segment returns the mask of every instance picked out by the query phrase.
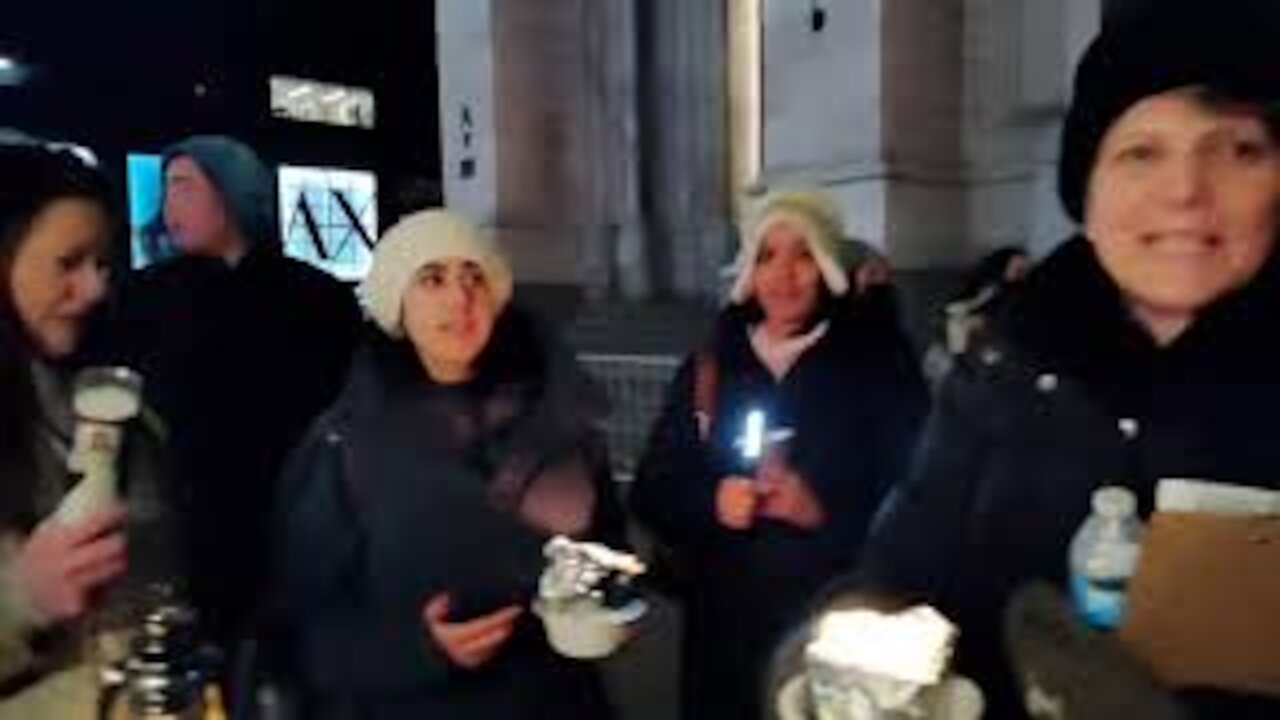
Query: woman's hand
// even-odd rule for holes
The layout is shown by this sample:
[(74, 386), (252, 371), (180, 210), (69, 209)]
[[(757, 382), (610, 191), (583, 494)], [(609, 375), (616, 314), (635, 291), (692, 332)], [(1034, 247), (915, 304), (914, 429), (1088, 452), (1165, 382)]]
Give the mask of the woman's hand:
[(517, 620), (523, 613), (523, 607), (511, 605), (485, 615), (465, 621), (456, 621), (449, 619), (451, 601), (448, 594), (437, 594), (428, 601), (423, 610), (423, 619), (433, 639), (454, 665), (474, 671), (488, 663), (511, 637)]
[(826, 523), (825, 509), (809, 484), (794, 469), (781, 462), (768, 462), (761, 465), (758, 487), (760, 516), (786, 523), (805, 530), (816, 530)]
[(12, 568), (15, 579), (34, 611), (42, 622), (55, 623), (79, 618), (90, 608), (94, 591), (122, 574), (126, 568), (126, 542), (122, 531), (126, 515), (124, 508), (116, 507), (94, 513), (77, 522), (68, 524), (55, 518), (47, 519), (38, 526), (16, 553)]
[(741, 476), (730, 476), (721, 480), (717, 490), (716, 501), (717, 517), (721, 525), (732, 530), (747, 530), (752, 526), (757, 511), (758, 497), (755, 481)]

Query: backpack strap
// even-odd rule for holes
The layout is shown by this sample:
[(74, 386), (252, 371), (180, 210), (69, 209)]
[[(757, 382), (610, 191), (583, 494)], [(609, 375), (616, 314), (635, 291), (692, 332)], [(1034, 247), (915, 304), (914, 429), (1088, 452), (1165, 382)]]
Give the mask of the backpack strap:
[(706, 442), (709, 436), (712, 420), (715, 416), (719, 377), (719, 369), (714, 356), (711, 352), (704, 350), (694, 354), (694, 411), (700, 441)]

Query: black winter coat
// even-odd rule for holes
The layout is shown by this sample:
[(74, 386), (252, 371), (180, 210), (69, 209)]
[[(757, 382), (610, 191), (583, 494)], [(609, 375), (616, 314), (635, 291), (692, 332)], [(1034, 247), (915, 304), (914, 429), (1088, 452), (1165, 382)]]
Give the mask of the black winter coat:
[(549, 718), (605, 720), (610, 716), (599, 679), (590, 664), (560, 658), (548, 647), (539, 620), (528, 611), (494, 660), (474, 672), (455, 667), (431, 638), (421, 613), (429, 597), (446, 591), (452, 597), (451, 617), (464, 621), (514, 602), (528, 607), (543, 565), (541, 549), (548, 536), (521, 520), (512, 506), (531, 484), (555, 477), (594, 491), (594, 519), (590, 534), (615, 546), (621, 543), (623, 521), (596, 421), (604, 409), (571, 356), (557, 350), (516, 310), (507, 310), (485, 355), (502, 367), (486, 364), (477, 381), (461, 386), (438, 386), (427, 380), (408, 345), (374, 337), (357, 358), (348, 387), (333, 408), (321, 418), (291, 460), (282, 488), (275, 618), (279, 621), (277, 654), (293, 672), (308, 706), (303, 716), (322, 718), (543, 720)]
[[(1280, 333), (1280, 280), (1274, 264), (1246, 288), (1216, 303), (1170, 346), (1159, 348), (1129, 315), (1114, 284), (1101, 269), (1088, 242), (1076, 238), (1045, 260), (997, 312), (990, 337), (977, 343), (944, 384), (923, 438), (912, 480), (897, 489), (867, 546), (865, 561), (852, 587), (932, 601), (961, 625), (961, 669), (978, 678), (993, 703), (992, 718), (1021, 715), (1001, 641), (1001, 615), (1012, 592), (1032, 580), (1065, 581), (1069, 541), (1089, 513), (1091, 493), (1103, 484), (1121, 484), (1135, 490), (1144, 514), (1152, 509), (1155, 485), (1161, 478), (1192, 478), (1280, 488), (1280, 380)], [(1221, 708), (1208, 716), (1231, 717)]]
[(110, 338), (112, 359), (137, 369), (146, 379), (146, 396), (169, 427), (182, 524), (188, 537), (193, 597), (214, 636), (224, 642), (249, 631), (265, 582), (269, 519), (283, 461), (308, 427), (340, 391), (360, 327), (360, 314), (352, 291), (334, 278), (308, 265), (267, 250), (255, 250), (233, 268), (216, 259), (180, 257), (143, 270), (128, 280), (113, 314)]
[[(837, 305), (826, 334), (803, 354), (783, 380), (777, 383), (749, 346), (747, 321), (739, 309), (726, 310), (717, 329), (714, 356), (717, 367), (717, 395), (707, 443), (699, 438), (695, 417), (695, 361), (686, 362), (677, 375), (639, 468), (631, 499), (635, 513), (679, 559), (688, 584), (684, 646), (683, 708), (685, 718), (758, 718), (764, 670), (772, 643), (826, 582), (855, 563), (866, 530), (887, 491), (904, 475), (928, 397), (914, 357), (900, 329), (889, 293), (872, 299)], [(811, 486), (827, 513), (826, 525), (814, 532), (771, 521), (759, 521), (749, 532), (728, 531), (716, 521), (715, 496), (720, 479), (745, 472), (734, 444), (743, 428), (745, 414), (756, 407), (765, 411), (773, 427), (789, 427), (796, 432), (787, 449), (791, 464)]]

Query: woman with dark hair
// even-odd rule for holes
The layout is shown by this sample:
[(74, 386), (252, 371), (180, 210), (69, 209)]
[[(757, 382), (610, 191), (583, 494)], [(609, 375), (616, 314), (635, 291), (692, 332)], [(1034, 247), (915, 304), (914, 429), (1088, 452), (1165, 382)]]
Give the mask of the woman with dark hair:
[(1006, 288), (1022, 281), (1030, 268), (1030, 259), (1026, 250), (1018, 246), (1006, 246), (993, 250), (981, 258), (965, 278), (961, 291), (956, 297), (956, 301), (973, 301), (984, 295), (997, 296)]
[(379, 243), (363, 294), (377, 328), (357, 356), (347, 387), (292, 458), (283, 486), (278, 564), (282, 659), (300, 685), (308, 717), (592, 719), (610, 717), (594, 668), (554, 655), (528, 606), (543, 564), (542, 545), (555, 533), (621, 542), (621, 518), (597, 421), (604, 407), (570, 354), (558, 347), (524, 313), (510, 305), (512, 278), (507, 264), (485, 233), (450, 211), (426, 211), (405, 217)]
[(992, 251), (983, 257), (964, 278), (961, 290), (944, 308), (942, 315), (942, 337), (930, 345), (924, 356), (924, 373), (934, 388), (938, 387), (955, 365), (956, 356), (963, 354), (974, 337), (984, 329), (988, 317), (995, 312), (999, 303), (1005, 300), (1009, 291), (1022, 282), (1031, 267), (1029, 256), (1025, 249), (1017, 246), (1005, 246)]
[(1233, 3), (1230, 9), (1193, 2), (1162, 2), (1149, 13), (1107, 26), (1093, 42), (1077, 69), (1074, 98), (1063, 129), (1059, 171), (1059, 195), (1081, 232), (1043, 260), (992, 317), (989, 331), (963, 356), (941, 390), (912, 478), (897, 490), (872, 536), (853, 590), (933, 603), (960, 625), (959, 668), (983, 684), (992, 717), (1014, 717), (1053, 706), (1053, 718), (1151, 717), (1277, 717), (1276, 704), (1217, 695), (1171, 711), (1133, 661), (1117, 661), (1123, 649), (1090, 654), (1113, 638), (1067, 631), (1042, 633), (1044, 666), (1015, 668), (1024, 637), (1003, 638), (1005, 615), (1028, 588), (1044, 582), (1062, 591), (1068, 586), (1070, 541), (1088, 516), (1095, 491), (1106, 484), (1127, 487), (1143, 516), (1154, 509), (1158, 482), (1175, 477), (1280, 490), (1279, 432), (1280, 286), (1275, 246), (1280, 224), (1280, 93), (1274, 23), (1250, 11), (1267, 4)]
[(823, 194), (784, 189), (767, 196), (745, 228), (737, 278), (709, 348), (690, 359), (678, 373), (640, 464), (631, 500), (635, 512), (671, 553), (684, 585), (683, 718), (760, 718), (763, 672), (771, 645), (823, 584), (856, 562), (864, 533), (886, 492), (903, 476), (927, 398), (913, 355), (894, 317), (883, 316), (891, 304), (855, 297), (836, 247), (842, 236), (840, 215)]
[[(76, 671), (87, 646), (85, 618), (102, 608), (103, 589), (126, 573), (125, 508), (104, 507), (72, 521), (54, 514), (75, 481), (67, 467), (74, 429), (69, 383), (89, 317), (106, 295), (106, 256), (114, 229), (114, 208), (104, 178), (72, 156), (33, 146), (0, 147), (0, 714), (13, 712), (15, 717), (82, 717), (91, 707), (96, 681), (91, 671)], [(135, 506), (131, 499), (143, 486), (148, 456), (139, 453), (141, 434), (131, 425), (126, 450), (130, 535), (150, 507)], [(132, 542), (129, 559), (138, 561)]]

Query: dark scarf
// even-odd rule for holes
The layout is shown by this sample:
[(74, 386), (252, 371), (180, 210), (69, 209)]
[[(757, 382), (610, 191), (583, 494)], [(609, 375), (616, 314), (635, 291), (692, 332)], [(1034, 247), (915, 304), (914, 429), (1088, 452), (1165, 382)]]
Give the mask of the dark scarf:
[(1010, 342), (1036, 369), (1080, 378), (1102, 403), (1118, 414), (1139, 413), (1152, 402), (1152, 393), (1175, 387), (1179, 380), (1201, 380), (1217, 376), (1226, 361), (1248, 368), (1250, 377), (1257, 378), (1256, 372), (1273, 372), (1280, 359), (1280, 341), (1272, 329), (1280, 318), (1280, 263), (1272, 259), (1249, 284), (1215, 301), (1175, 340), (1162, 348), (1132, 315), (1117, 286), (1101, 267), (1089, 241), (1074, 237), (1043, 262), (998, 310), (994, 323), (996, 335)]
[(346, 407), (357, 421), (378, 417), (391, 404), (423, 402), (437, 422), (431, 424), (442, 432), (432, 440), (442, 449), (465, 457), (490, 483), (489, 491), (497, 506), (514, 508), (539, 472), (568, 453), (589, 445), (598, 424), (609, 410), (602, 390), (584, 373), (568, 349), (554, 340), (549, 331), (523, 310), (510, 306), (497, 320), (489, 345), (478, 360), (477, 377), (463, 385), (437, 385), (425, 373), (408, 341), (391, 340), (374, 331), (355, 363), (351, 381), (338, 405)]

